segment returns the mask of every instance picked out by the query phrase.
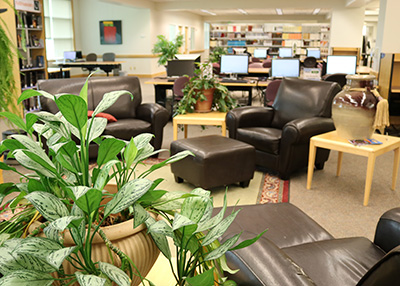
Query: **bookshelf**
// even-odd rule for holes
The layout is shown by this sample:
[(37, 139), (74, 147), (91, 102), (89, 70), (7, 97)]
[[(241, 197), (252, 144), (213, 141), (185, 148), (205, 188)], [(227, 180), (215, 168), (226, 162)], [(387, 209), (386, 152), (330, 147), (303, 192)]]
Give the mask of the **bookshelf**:
[(231, 49), (237, 47), (246, 47), (251, 54), (254, 49), (264, 47), (270, 49), (270, 55), (276, 55), (280, 47), (295, 47), (295, 53), (298, 55), (306, 55), (306, 48), (320, 48), (323, 56), (328, 55), (329, 49), (329, 37), (330, 28), (329, 24), (293, 24), (289, 23), (283, 24), (259, 23), (257, 24), (211, 24), (210, 35), (210, 45), (211, 49), (216, 46), (220, 46), (228, 48), (228, 52), (232, 52)]
[[(48, 78), (45, 39), (45, 33), (43, 9), (43, 0), (28, 0), (23, 1), (15, 1), (15, 8), (18, 14), (16, 18), (17, 42), (17, 46), (22, 57), (19, 60), (19, 64), (21, 84), (21, 91), (28, 89), (35, 89), (38, 80)], [(36, 99), (31, 99), (24, 102), (25, 110), (30, 111), (38, 108), (38, 103)]]
[(396, 116), (396, 124), (398, 124), (400, 113), (400, 54), (386, 53), (382, 53), (381, 55), (379, 73), (379, 80), (378, 82), (380, 95), (389, 101), (389, 112), (391, 116), (390, 120), (392, 123), (392, 116)]

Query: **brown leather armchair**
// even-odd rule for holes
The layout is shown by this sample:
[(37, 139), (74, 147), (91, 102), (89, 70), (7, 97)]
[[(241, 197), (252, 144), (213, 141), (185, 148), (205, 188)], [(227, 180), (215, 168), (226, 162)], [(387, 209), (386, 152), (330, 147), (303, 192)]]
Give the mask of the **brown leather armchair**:
[[(237, 282), (238, 286), (255, 286), (272, 285), (287, 286), (310, 285), (353, 286), (400, 285), (400, 207), (388, 211), (381, 216), (377, 226), (373, 242), (364, 237), (352, 237), (336, 239), (312, 219), (299, 209), (290, 203), (241, 206), (242, 210), (238, 214), (235, 220), (225, 233), (222, 242), (235, 234), (243, 231), (240, 241), (251, 238), (268, 228), (268, 231), (254, 244), (243, 249), (232, 251), (226, 254), (228, 265), (231, 269), (241, 269), (234, 275), (228, 274), (229, 278)], [(227, 208), (226, 215), (230, 214), (233, 209)], [(216, 209), (215, 214), (220, 210)]]
[[(306, 80), (294, 78), (284, 78), (280, 86), (272, 108), (268, 107), (242, 107), (231, 110), (226, 117), (227, 126), (229, 130), (229, 137), (253, 145), (256, 149), (256, 165), (277, 171), (282, 179), (288, 179), (293, 171), (307, 166), (309, 149), (309, 141), (312, 136), (334, 130), (334, 126), (331, 116), (331, 106), (333, 98), (341, 89), (337, 83)], [(329, 150), (323, 149), (318, 149), (315, 164), (318, 169), (322, 169), (329, 156)]]
[[(169, 119), (169, 114), (167, 110), (159, 104), (153, 103), (142, 103), (140, 80), (136, 77), (126, 76), (120, 76), (118, 77), (90, 77), (88, 85), (88, 110), (94, 110), (103, 97), (104, 93), (119, 90), (127, 90), (133, 94), (133, 101), (128, 94), (122, 96), (110, 107), (103, 112), (113, 115), (117, 120), (117, 122), (109, 122), (106, 127), (103, 135), (111, 135), (120, 139), (128, 140), (137, 135), (143, 133), (151, 133), (155, 135), (151, 142), (156, 151), (161, 148), (163, 137), (163, 130)], [(58, 79), (42, 80), (38, 82), (38, 89), (46, 91), (52, 94), (68, 93), (78, 95), (87, 78), (72, 78), (70, 79)], [(40, 99), (42, 110), (54, 113), (58, 113), (58, 108), (54, 102), (42, 96)], [(97, 157), (97, 144), (92, 143), (89, 150), (89, 157), (92, 159)]]

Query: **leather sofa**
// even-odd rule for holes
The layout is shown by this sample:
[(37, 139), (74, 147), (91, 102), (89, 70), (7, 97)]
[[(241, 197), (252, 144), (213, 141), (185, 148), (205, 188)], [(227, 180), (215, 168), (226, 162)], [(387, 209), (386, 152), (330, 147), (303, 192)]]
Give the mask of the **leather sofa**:
[[(351, 285), (367, 286), (374, 285), (400, 285), (400, 208), (393, 209), (382, 215), (377, 225), (374, 243), (364, 237), (353, 237), (336, 239), (302, 211), (290, 203), (243, 206), (235, 220), (224, 235), (223, 241), (237, 233), (243, 231), (240, 241), (251, 238), (268, 228), (267, 232), (256, 242), (250, 246), (240, 250), (231, 251), (226, 254), (228, 265), (231, 269), (241, 269), (235, 274), (228, 274), (229, 278), (235, 281), (239, 286), (244, 285), (248, 286), (273, 285), (285, 286), (312, 285), (342, 286)], [(231, 208), (227, 208), (226, 214), (231, 214)]]
[[(120, 139), (128, 140), (137, 135), (143, 133), (151, 133), (155, 135), (151, 142), (156, 151), (161, 148), (163, 137), (163, 130), (169, 119), (169, 114), (167, 110), (159, 104), (153, 103), (142, 103), (140, 80), (136, 77), (124, 76), (119, 77), (90, 77), (88, 84), (88, 110), (94, 110), (102, 98), (105, 93), (118, 90), (127, 90), (133, 94), (133, 101), (128, 94), (122, 96), (110, 107), (103, 112), (110, 114), (116, 118), (117, 122), (109, 122), (104, 132), (104, 135), (111, 135)], [(58, 79), (42, 80), (38, 82), (38, 89), (46, 91), (52, 94), (69, 93), (78, 95), (87, 78), (72, 78), (70, 79)], [(58, 112), (58, 108), (54, 102), (42, 96), (40, 100), (42, 110), (54, 113)], [(98, 148), (96, 144), (92, 143), (90, 147), (89, 154), (90, 159), (96, 158)]]
[[(334, 130), (334, 125), (331, 116), (331, 107), (334, 96), (341, 90), (337, 83), (290, 78), (284, 78), (280, 85), (272, 107), (263, 107), (249, 106), (232, 109), (226, 116), (226, 121), (229, 132), (229, 137), (253, 145), (256, 149), (256, 165), (276, 171), (282, 179), (288, 179), (293, 172), (308, 165), (309, 141), (312, 136)], [(329, 156), (329, 150), (318, 148), (315, 163), (317, 168), (322, 169)]]

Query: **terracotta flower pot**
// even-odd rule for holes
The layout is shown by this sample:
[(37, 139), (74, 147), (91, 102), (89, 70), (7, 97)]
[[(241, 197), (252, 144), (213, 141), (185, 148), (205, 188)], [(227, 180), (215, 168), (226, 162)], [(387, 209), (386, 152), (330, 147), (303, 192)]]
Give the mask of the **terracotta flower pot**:
[(212, 107), (213, 99), (215, 88), (210, 88), (212, 89), (207, 89), (202, 91), (202, 92), (206, 98), (206, 100), (202, 101), (198, 100), (196, 104), (195, 105), (195, 111), (201, 113), (210, 112)]

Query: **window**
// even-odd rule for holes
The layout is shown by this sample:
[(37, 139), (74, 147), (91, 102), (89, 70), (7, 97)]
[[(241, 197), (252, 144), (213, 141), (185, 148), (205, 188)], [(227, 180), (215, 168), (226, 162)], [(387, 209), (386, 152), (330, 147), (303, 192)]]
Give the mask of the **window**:
[(209, 49), (210, 47), (210, 24), (208, 23), (204, 23), (204, 49)]
[(56, 60), (63, 59), (63, 55), (64, 51), (74, 51), (74, 41), (72, 13), (72, 5), (71, 0), (44, 0), (45, 29), (46, 33), (46, 52), (48, 60)]

